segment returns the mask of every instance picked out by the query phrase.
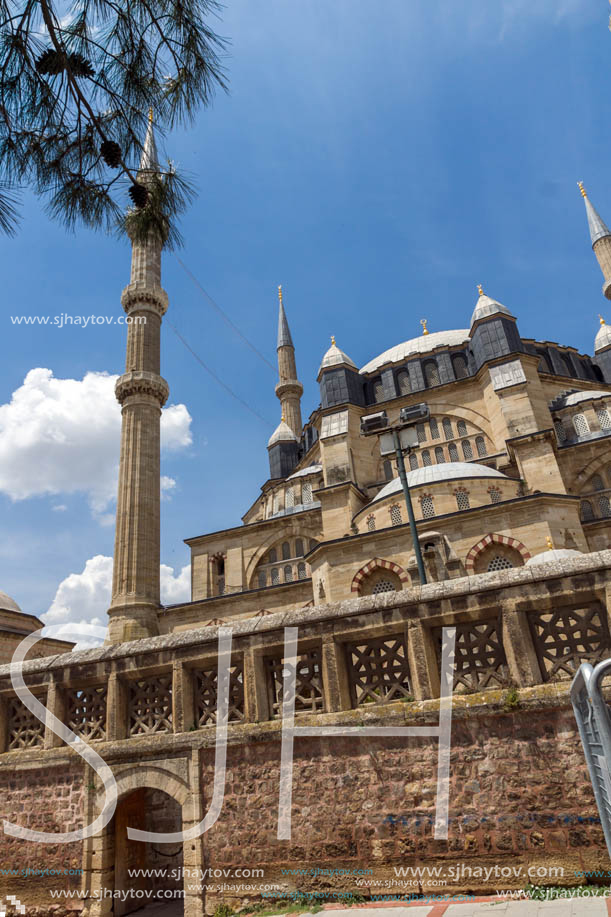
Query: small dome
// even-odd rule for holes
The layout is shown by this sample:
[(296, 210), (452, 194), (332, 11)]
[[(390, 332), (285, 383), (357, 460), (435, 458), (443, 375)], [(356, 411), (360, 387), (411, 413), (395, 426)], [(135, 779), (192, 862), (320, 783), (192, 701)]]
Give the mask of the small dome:
[[(416, 469), (407, 473), (408, 484), (410, 488), (438, 483), (447, 480), (458, 480), (468, 478), (500, 478), (507, 479), (505, 475), (495, 469), (477, 463), (455, 462), (449, 462)], [(384, 486), (372, 502), (382, 500), (391, 495), (400, 492), (402, 488), (400, 480), (398, 476)]]
[(573, 406), (581, 402), (593, 399), (607, 398), (611, 400), (611, 391), (591, 390), (589, 391), (582, 391), (574, 392), (554, 401), (550, 407), (553, 411), (557, 411), (567, 407)]
[(8, 595), (0, 590), (0, 611), (10, 611), (14, 612), (21, 613), (21, 609), (17, 603)]
[(446, 347), (457, 346), (469, 340), (469, 329), (458, 329), (445, 331), (432, 332), (404, 342), (391, 348), (374, 358), (361, 368), (360, 373), (371, 373), (385, 365), (404, 361), (409, 355), (428, 353), (439, 347)]
[(322, 470), (322, 465), (315, 463), (297, 471), (289, 476), (288, 480), (304, 476), (320, 473)]
[(582, 552), (572, 549), (551, 549), (540, 553), (532, 557), (526, 561), (526, 565), (531, 566), (546, 563), (556, 562), (567, 559), (575, 559), (584, 556)]
[(331, 346), (327, 351), (324, 356), (319, 369), (319, 372), (328, 368), (339, 365), (347, 365), (357, 370), (357, 368), (353, 361), (342, 351), (337, 346), (333, 337)]
[(595, 338), (594, 348), (594, 352), (598, 353), (604, 350), (611, 345), (611, 326), (606, 324), (603, 319), (601, 322), (601, 326)]
[(503, 314), (514, 317), (507, 307), (483, 293), (481, 293), (476, 304), (475, 309), (471, 318), (471, 327), (477, 321), (491, 316), (497, 314)]
[(268, 448), (279, 442), (286, 441), (298, 442), (298, 438), (290, 427), (286, 423), (283, 419), (280, 423), (268, 441)]

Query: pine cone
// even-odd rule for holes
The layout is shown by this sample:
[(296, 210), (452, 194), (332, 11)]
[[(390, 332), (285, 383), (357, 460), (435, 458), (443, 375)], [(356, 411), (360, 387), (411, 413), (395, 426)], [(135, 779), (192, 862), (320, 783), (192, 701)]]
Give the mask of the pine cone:
[(71, 53), (68, 59), (71, 71), (75, 76), (86, 77), (90, 78), (94, 76), (94, 71), (90, 62), (82, 55), (78, 53)]
[(146, 187), (140, 184), (136, 183), (129, 188), (129, 195), (136, 208), (141, 209), (146, 205), (148, 198), (148, 191)]
[(46, 49), (43, 53), (37, 60), (35, 65), (38, 73), (48, 75), (56, 75), (62, 72), (65, 68), (65, 55), (56, 51), (55, 49)]
[(117, 142), (106, 140), (100, 145), (100, 153), (105, 163), (112, 168), (118, 168), (121, 160), (121, 149)]

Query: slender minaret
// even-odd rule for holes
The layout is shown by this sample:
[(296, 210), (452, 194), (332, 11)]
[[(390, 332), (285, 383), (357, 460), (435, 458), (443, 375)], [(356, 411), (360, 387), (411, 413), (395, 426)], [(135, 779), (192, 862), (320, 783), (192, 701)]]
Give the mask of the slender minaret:
[[(122, 411), (122, 424), (112, 594), (109, 616), (109, 642), (116, 643), (158, 634), (158, 611), (160, 607), (160, 425), (161, 409), (170, 394), (168, 384), (160, 375), (160, 333), (162, 316), (167, 310), (168, 296), (161, 286), (161, 241), (151, 238), (145, 243), (132, 241), (131, 278), (120, 299), (128, 321), (125, 373), (116, 382), (115, 392)], [(159, 169), (151, 112), (138, 175), (138, 182), (147, 186)]]
[(283, 304), (282, 287), (278, 286), (279, 302), (278, 339), (277, 346), (279, 375), (279, 381), (275, 389), (276, 394), (281, 403), (283, 419), (299, 440), (302, 430), (301, 408), (300, 401), (304, 388), (297, 378), (295, 351)]
[(611, 299), (611, 232), (606, 225), (590, 201), (582, 182), (578, 182), (579, 187), (584, 200), (593, 250), (604, 277), (603, 292), (606, 298)]

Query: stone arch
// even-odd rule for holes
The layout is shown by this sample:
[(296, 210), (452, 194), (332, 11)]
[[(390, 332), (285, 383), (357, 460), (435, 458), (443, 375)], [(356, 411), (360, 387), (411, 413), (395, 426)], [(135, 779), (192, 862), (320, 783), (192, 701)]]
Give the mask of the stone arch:
[(467, 555), (465, 563), (466, 570), (468, 575), (473, 575), (476, 558), (490, 545), (494, 543), (510, 547), (518, 551), (525, 563), (531, 556), (525, 545), (516, 539), (511, 537), (495, 533), (489, 533), (471, 548)]
[(404, 569), (394, 562), (378, 558), (373, 558), (355, 574), (352, 582), (351, 589), (352, 593), (358, 593), (361, 585), (364, 579), (375, 570), (380, 569), (388, 570), (398, 576), (404, 588), (409, 586), (411, 582), (409, 575)]
[(594, 458), (575, 475), (571, 483), (567, 489), (570, 492), (581, 494), (584, 490), (586, 484), (594, 474), (603, 472), (603, 477), (609, 463), (609, 459), (608, 455), (599, 455)]

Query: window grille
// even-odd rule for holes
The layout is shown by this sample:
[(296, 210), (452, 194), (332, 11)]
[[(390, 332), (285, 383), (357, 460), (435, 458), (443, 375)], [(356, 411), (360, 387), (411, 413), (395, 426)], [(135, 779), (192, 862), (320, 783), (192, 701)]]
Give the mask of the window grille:
[(507, 569), (512, 569), (514, 565), (509, 558), (503, 555), (496, 554), (489, 562), (487, 568), (487, 572), (497, 571)]
[(129, 736), (146, 735), (162, 732), (172, 732), (172, 673), (144, 678), (129, 682), (128, 703)]
[(468, 461), (473, 459), (473, 452), (471, 442), (468, 440), (464, 440), (462, 443), (462, 448), (464, 459)]
[[(195, 686), (196, 726), (201, 727), (216, 724), (218, 700), (218, 670), (214, 668), (208, 671), (195, 671)], [(240, 722), (244, 720), (244, 692), (243, 667), (241, 663), (230, 666), (229, 701), (228, 722)]]
[(280, 581), (279, 575), (279, 571), (276, 567), (271, 570), (271, 584), (274, 585), (278, 585)]
[(67, 724), (74, 733), (87, 741), (106, 739), (106, 720), (107, 692), (106, 685), (95, 686), (70, 690), (67, 694)]
[(372, 593), (373, 595), (396, 591), (396, 588), (393, 583), (387, 580), (381, 580), (376, 582), (372, 589)]
[(424, 467), (429, 466), (432, 464), (430, 454), (428, 450), (423, 450), (422, 455), (422, 462)]
[(501, 491), (496, 488), (491, 488), (489, 491), (491, 504), (497, 503), (501, 502)]
[(380, 402), (385, 400), (384, 389), (381, 379), (374, 382), (373, 388), (374, 398), (375, 402)]
[(554, 422), (554, 426), (557, 437), (559, 443), (564, 443), (567, 439), (567, 434), (563, 423), (560, 419)]
[(606, 495), (602, 495), (598, 497), (598, 504), (600, 513), (603, 518), (611, 517), (611, 504), (609, 499)]
[(431, 418), (429, 422), (431, 438), (435, 440), (440, 438), (439, 428), (437, 420), (435, 418)]
[(409, 462), (410, 470), (416, 470), (418, 467), (418, 461), (417, 456), (416, 454), (412, 452), (409, 456)]
[(284, 583), (288, 583), (293, 581), (293, 571), (291, 565), (285, 565), (284, 570)]
[(371, 515), (367, 517), (367, 527), (368, 531), (374, 531), (376, 530), (376, 526), (375, 517), (374, 515)]
[(421, 510), (423, 518), (429, 518), (434, 517), (435, 514), (433, 497), (429, 495), (421, 497)]
[(295, 557), (299, 557), (303, 556), (304, 552), (303, 540), (301, 538), (297, 538), (295, 542)]
[[(324, 697), (323, 693), (321, 655), (320, 650), (316, 648), (300, 655), (297, 660), (296, 666), (295, 701), (295, 714), (323, 712), (324, 707)], [(266, 663), (268, 674), (269, 705), (272, 718), (282, 718), (282, 710), (283, 680), (284, 658), (280, 655), (267, 658)]]
[(394, 503), (390, 508), (390, 513), (391, 523), (393, 526), (402, 525), (402, 518), (400, 506)]
[(437, 464), (445, 463), (446, 459), (442, 448), (439, 446), (435, 448), (435, 460)]
[(295, 503), (295, 497), (293, 488), (289, 488), (286, 492), (285, 505), (287, 508), (294, 507)]
[(455, 462), (459, 461), (458, 449), (455, 443), (451, 443), (448, 448), (450, 461)]
[(592, 505), (589, 500), (581, 501), (580, 508), (581, 521), (591, 521), (595, 518), (593, 510)]
[(421, 423), (416, 425), (417, 439), (419, 443), (426, 442), (426, 432), (424, 424)]
[[(25, 748), (42, 747), (44, 742), (45, 725), (27, 709), (17, 697), (8, 701), (8, 750)], [(44, 704), (44, 698), (36, 698)]]
[(276, 563), (277, 559), (277, 552), (275, 548), (271, 548), (269, 552), (268, 557), (268, 562), (271, 563)]
[(307, 579), (307, 567), (304, 561), (298, 564), (298, 580)]
[(455, 376), (457, 380), (466, 378), (468, 375), (468, 369), (467, 362), (463, 356), (457, 356), (453, 358), (453, 365)]
[(588, 607), (582, 608), (566, 608), (545, 612), (531, 612), (528, 617), (535, 648), (544, 680), (549, 681), (572, 677), (582, 662), (589, 662), (593, 665), (609, 655), (611, 644), (606, 612), (597, 602)]
[(487, 450), (485, 441), (483, 436), (478, 436), (475, 441), (478, 457), (483, 457), (487, 455)]
[(467, 435), (467, 428), (466, 424), (464, 420), (458, 420), (457, 426), (458, 436), (462, 437)]
[(407, 371), (402, 371), (398, 373), (397, 379), (399, 388), (400, 395), (406, 395), (411, 393), (411, 386), (409, 374)]
[(393, 471), (392, 464), (390, 460), (386, 460), (383, 464), (384, 476), (385, 480), (388, 481), (392, 480), (393, 476)]
[(573, 424), (576, 432), (578, 436), (585, 435), (590, 432), (589, 424), (584, 414), (576, 414), (573, 418)]
[(596, 413), (597, 413), (597, 417), (601, 430), (605, 431), (611, 429), (611, 417), (607, 408), (599, 408)]
[(266, 587), (267, 583), (267, 575), (265, 571), (259, 571), (258, 578), (258, 582), (259, 588), (263, 588)]
[(446, 417), (447, 418), (443, 418), (442, 424), (445, 438), (447, 440), (452, 439), (454, 435), (452, 425), (450, 419)]
[(282, 559), (289, 559), (291, 556), (291, 550), (289, 542), (284, 542), (281, 547)]
[(440, 384), (440, 379), (437, 364), (432, 362), (425, 363), (424, 372), (426, 384), (429, 387), (435, 386)]
[(309, 504), (313, 502), (312, 486), (312, 482), (305, 482), (302, 487), (302, 502), (304, 505)]
[[(407, 648), (405, 638), (401, 635), (372, 639), (362, 643), (347, 644), (346, 649), (351, 697), (353, 707), (374, 703), (379, 704), (403, 698), (411, 698), (411, 688)], [(388, 591), (394, 591), (394, 586)]]
[(458, 491), (456, 494), (456, 498), (457, 506), (458, 510), (465, 510), (470, 508), (470, 501), (468, 492), (464, 491)]
[(604, 483), (600, 475), (596, 474), (591, 478), (591, 489), (596, 491), (600, 491), (605, 489)]
[[(454, 671), (454, 690), (460, 692), (461, 686), (469, 691), (507, 685), (509, 674), (503, 643), (501, 629), (498, 621), (459, 623), (456, 628), (456, 647)], [(435, 628), (434, 632), (438, 648), (438, 659), (441, 654), (441, 628)]]

